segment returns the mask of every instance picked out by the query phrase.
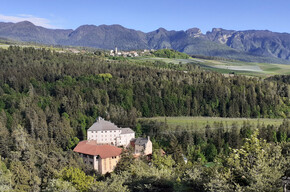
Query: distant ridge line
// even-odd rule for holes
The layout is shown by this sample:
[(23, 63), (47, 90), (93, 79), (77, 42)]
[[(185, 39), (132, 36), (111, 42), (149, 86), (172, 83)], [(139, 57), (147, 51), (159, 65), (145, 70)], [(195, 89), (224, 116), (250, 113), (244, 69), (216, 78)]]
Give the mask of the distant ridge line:
[(49, 45), (79, 46), (96, 48), (109, 50), (117, 47), (122, 50), (147, 49), (156, 49), (169, 48), (192, 55), (201, 55), (219, 57), (236, 60), (252, 62), (279, 63), (290, 64), (290, 33), (278, 33), (265, 30), (247, 30), (241, 31), (231, 30), (227, 30), (220, 28), (215, 28), (203, 34), (199, 28), (193, 28), (183, 31), (168, 30), (161, 28), (151, 32), (145, 33), (139, 30), (129, 29), (117, 24), (111, 25), (83, 25), (74, 30), (70, 29), (49, 29), (35, 25), (27, 20), (19, 23), (10, 23), (0, 22), (0, 38), (5, 38), (19, 41), (32, 42)]

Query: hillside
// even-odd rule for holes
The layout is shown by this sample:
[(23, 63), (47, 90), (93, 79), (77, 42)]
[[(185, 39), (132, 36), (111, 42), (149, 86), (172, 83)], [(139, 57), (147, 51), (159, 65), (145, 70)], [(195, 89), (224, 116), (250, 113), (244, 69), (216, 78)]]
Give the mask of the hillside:
[[(241, 186), (245, 192), (248, 187), (256, 187), (255, 183), (244, 184), (242, 175), (248, 175), (247, 158), (241, 158), (244, 162), (233, 166), (245, 165), (241, 173), (224, 173), (222, 168), (229, 169), (233, 167), (230, 163), (236, 152), (231, 149), (243, 149), (240, 155), (248, 153), (260, 162), (250, 165), (260, 170), (259, 174), (254, 173), (248, 180), (253, 181), (263, 178), (260, 188), (264, 190), (270, 186), (279, 192), (281, 186), (281, 178), (289, 168), (289, 154), (290, 128), (288, 119), (290, 115), (289, 90), (289, 76), (276, 76), (266, 79), (241, 76), (226, 76), (219, 73), (204, 70), (197, 66), (189, 64), (179, 65), (155, 61), (112, 60), (92, 53), (61, 53), (48, 49), (15, 46), (0, 50), (0, 164), (1, 178), (0, 191), (56, 191), (60, 188), (64, 191), (106, 191), (207, 191), (207, 185), (215, 185), (216, 174), (221, 174), (226, 182), (237, 182), (220, 191), (234, 191), (235, 186)], [(84, 164), (77, 153), (72, 151), (78, 142), (87, 138), (86, 131), (100, 115), (122, 127), (131, 127), (139, 136), (146, 135), (152, 139), (154, 149), (150, 166), (147, 160), (134, 161), (129, 152), (124, 152), (113, 174), (99, 175)], [(137, 118), (154, 117), (160, 116), (191, 116), (263, 118), (285, 118), (277, 123), (251, 124), (247, 122), (239, 123), (215, 122), (202, 125), (202, 131), (197, 131), (194, 124), (184, 127), (176, 126), (170, 129), (166, 123), (151, 121), (136, 121)], [(161, 149), (167, 154), (160, 155)], [(259, 137), (256, 129), (261, 130)], [(199, 180), (193, 175), (198, 173)], [(214, 162), (226, 162), (219, 165)], [(174, 52), (176, 57), (181, 55)], [(254, 145), (250, 149), (245, 147)], [(268, 178), (266, 185), (264, 178)], [(187, 157), (187, 163), (183, 160)], [(278, 184), (272, 184), (273, 180)]]
[(212, 41), (221, 43), (237, 50), (249, 52), (255, 55), (262, 55), (268, 57), (275, 57), (284, 59), (289, 60), (290, 54), (290, 35), (287, 33), (277, 33), (265, 30), (255, 30), (237, 31), (233, 31), (221, 29), (214, 28), (211, 32), (207, 32), (206, 35), (207, 38)]
[(132, 29), (128, 29), (119, 25), (102, 25), (98, 26), (92, 25), (83, 25), (74, 30), (48, 29), (37, 26), (29, 22), (26, 21), (17, 23), (6, 23), (0, 22), (0, 37), (21, 41), (41, 43), (51, 45), (66, 45), (90, 47), (105, 49), (113, 49), (117, 47), (121, 50), (144, 49), (157, 49), (168, 48), (189, 54), (198, 55), (217, 56), (232, 59), (253, 62), (278, 63), (290, 64), (290, 34), (284, 33), (278, 33), (267, 31), (256, 30), (240, 31), (227, 30), (215, 28), (210, 32), (203, 34), (198, 28), (194, 28), (183, 31), (169, 31), (163, 28), (160, 28), (154, 31), (146, 33)]
[(68, 36), (73, 30), (51, 29), (47, 29), (42, 27), (36, 26), (30, 22), (26, 21), (25, 21), (14, 24), (15, 23), (6, 23), (0, 22), (0, 36), (3, 37), (11, 39), (20, 41), (33, 42), (47, 44), (59, 44), (59, 42), (64, 40), (68, 38)]

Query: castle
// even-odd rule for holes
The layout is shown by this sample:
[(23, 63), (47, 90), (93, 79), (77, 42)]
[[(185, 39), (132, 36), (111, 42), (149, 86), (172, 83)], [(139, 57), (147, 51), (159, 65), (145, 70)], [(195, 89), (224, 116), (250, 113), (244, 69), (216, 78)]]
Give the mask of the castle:
[(102, 174), (104, 174), (108, 172), (112, 172), (121, 158), (121, 154), (123, 149), (119, 147), (122, 147), (125, 149), (131, 146), (134, 148), (134, 156), (137, 157), (143, 155), (152, 155), (152, 143), (149, 138), (135, 138), (135, 133), (132, 129), (128, 128), (121, 128), (117, 127), (113, 122), (107, 121), (100, 117), (99, 117), (95, 123), (87, 130), (87, 140), (79, 142), (73, 151), (79, 153), (80, 157), (82, 157), (85, 163), (91, 165), (94, 169)]
[(119, 128), (114, 124), (109, 121), (104, 120), (103, 118), (99, 117), (97, 121), (87, 130), (87, 136), (88, 140), (94, 140), (98, 143), (106, 144), (110, 144), (115, 146), (119, 146), (128, 147), (132, 139), (135, 138), (135, 133), (132, 129), (128, 128)]

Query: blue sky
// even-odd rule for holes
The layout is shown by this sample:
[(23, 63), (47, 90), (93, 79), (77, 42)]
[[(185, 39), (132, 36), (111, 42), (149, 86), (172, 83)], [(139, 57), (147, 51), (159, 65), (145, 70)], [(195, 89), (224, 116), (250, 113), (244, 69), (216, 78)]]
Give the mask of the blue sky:
[(119, 24), (125, 27), (147, 32), (155, 30), (161, 27), (171, 30), (185, 30), (189, 28), (196, 27), (200, 28), (203, 33), (210, 30), (215, 27), (238, 30), (257, 29), (266, 29), (277, 32), (286, 32), (290, 33), (290, 27), (289, 23), (290, 15), (290, 0), (108, 0), (46, 0), (1, 0), (0, 13), (0, 21), (9, 22), (16, 22), (24, 20), (28, 20), (38, 25), (50, 28), (56, 28), (75, 29), (81, 25), (88, 24), (100, 25), (105, 24), (109, 25), (114, 24)]

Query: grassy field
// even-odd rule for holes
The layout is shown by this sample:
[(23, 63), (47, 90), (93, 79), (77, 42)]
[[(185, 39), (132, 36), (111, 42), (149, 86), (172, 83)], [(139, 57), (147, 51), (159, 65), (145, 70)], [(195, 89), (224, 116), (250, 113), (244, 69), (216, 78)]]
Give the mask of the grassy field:
[(161, 122), (165, 122), (168, 124), (169, 128), (174, 129), (178, 127), (182, 129), (193, 129), (191, 128), (198, 129), (203, 129), (208, 123), (213, 129), (214, 127), (214, 123), (217, 122), (219, 123), (222, 122), (226, 128), (228, 125), (229, 129), (235, 121), (236, 122), (238, 127), (242, 126), (244, 122), (249, 122), (250, 124), (255, 126), (259, 124), (263, 125), (273, 125), (277, 126), (281, 124), (283, 121), (283, 119), (268, 119), (262, 118), (258, 119), (238, 118), (231, 118), (211, 117), (156, 117), (152, 118), (140, 118), (140, 120), (145, 120), (143, 119), (152, 120), (156, 120)]
[(184, 59), (156, 58), (158, 57), (136, 57), (138, 58), (134, 58), (134, 60), (142, 60), (155, 61), (157, 60), (162, 61), (168, 63), (179, 64), (183, 64), (190, 63), (198, 65), (203, 68), (206, 69), (226, 74), (232, 73), (246, 75), (251, 76), (266, 77), (274, 75), (290, 74), (290, 65), (282, 64), (260, 63), (253, 63), (238, 61), (232, 61), (210, 60), (196, 58)]

